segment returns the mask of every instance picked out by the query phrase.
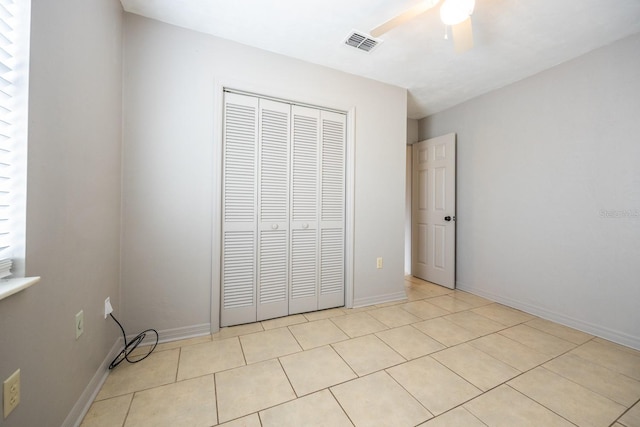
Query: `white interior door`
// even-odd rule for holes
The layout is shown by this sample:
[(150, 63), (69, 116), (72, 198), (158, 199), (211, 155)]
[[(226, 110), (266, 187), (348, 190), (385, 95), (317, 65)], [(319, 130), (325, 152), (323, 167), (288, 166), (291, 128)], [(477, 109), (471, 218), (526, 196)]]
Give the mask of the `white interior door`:
[(412, 215), (413, 244), (412, 257), (412, 274), (417, 277), (453, 289), (455, 285), (455, 195), (456, 137), (454, 133), (413, 144), (413, 182)]

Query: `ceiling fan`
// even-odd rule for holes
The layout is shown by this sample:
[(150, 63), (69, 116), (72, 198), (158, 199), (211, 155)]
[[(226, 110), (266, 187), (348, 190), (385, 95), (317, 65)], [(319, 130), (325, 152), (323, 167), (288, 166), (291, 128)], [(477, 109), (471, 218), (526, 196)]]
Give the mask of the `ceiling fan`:
[[(460, 53), (465, 52), (473, 47), (473, 39), (471, 18), (475, 5), (475, 0), (444, 0), (440, 8), (440, 17), (443, 23), (451, 28), (455, 52)], [(419, 4), (392, 18), (384, 23), (373, 29), (370, 33), (373, 37), (378, 37), (387, 32), (401, 25), (435, 7), (442, 0), (423, 0)]]

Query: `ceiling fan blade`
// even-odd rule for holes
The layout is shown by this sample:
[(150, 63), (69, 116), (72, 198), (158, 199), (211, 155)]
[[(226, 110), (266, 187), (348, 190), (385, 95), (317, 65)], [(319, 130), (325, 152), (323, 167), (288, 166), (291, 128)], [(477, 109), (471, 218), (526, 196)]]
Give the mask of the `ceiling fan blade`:
[(462, 53), (467, 51), (473, 48), (473, 35), (471, 17), (469, 17), (460, 23), (451, 26), (452, 30), (452, 34), (454, 46), (456, 53)]
[(414, 18), (432, 8), (435, 7), (440, 0), (424, 0), (417, 5), (400, 14), (371, 30), (370, 34), (374, 37), (378, 37), (400, 25)]

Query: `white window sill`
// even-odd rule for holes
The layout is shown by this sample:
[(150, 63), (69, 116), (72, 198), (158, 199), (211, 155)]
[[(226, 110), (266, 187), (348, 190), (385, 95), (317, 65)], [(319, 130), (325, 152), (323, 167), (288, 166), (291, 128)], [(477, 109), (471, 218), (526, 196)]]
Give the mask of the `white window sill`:
[(28, 277), (24, 278), (16, 278), (0, 279), (0, 300), (23, 290), (35, 284), (40, 281), (40, 277)]

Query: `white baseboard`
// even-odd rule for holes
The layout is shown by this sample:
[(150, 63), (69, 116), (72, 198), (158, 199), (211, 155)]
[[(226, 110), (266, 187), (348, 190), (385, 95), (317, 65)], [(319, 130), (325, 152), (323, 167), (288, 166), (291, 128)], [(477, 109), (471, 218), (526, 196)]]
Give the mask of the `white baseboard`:
[(354, 299), (354, 303), (353, 307), (355, 308), (390, 302), (404, 300), (408, 299), (404, 290), (395, 293), (380, 295), (358, 299)]
[[(158, 331), (159, 339), (158, 343), (162, 343), (191, 338), (207, 335), (211, 334), (211, 327), (210, 323), (189, 326)], [(147, 333), (140, 345), (147, 345), (155, 343), (155, 334), (151, 333)], [(129, 341), (135, 338), (139, 332), (127, 336), (127, 340)]]
[(535, 305), (508, 298), (469, 286), (460, 282), (456, 282), (456, 288), (460, 290), (465, 291), (520, 310), (533, 315), (555, 322), (610, 341), (629, 347), (640, 350), (640, 337), (630, 335), (598, 325), (578, 319), (567, 316), (562, 313), (551, 311), (545, 308)]
[(109, 372), (108, 368), (111, 362), (121, 350), (123, 346), (123, 340), (120, 336), (114, 343), (111, 349), (95, 373), (72, 409), (69, 413), (62, 425), (62, 427), (72, 426), (76, 427), (80, 425), (83, 419), (90, 407), (107, 377)]

